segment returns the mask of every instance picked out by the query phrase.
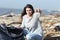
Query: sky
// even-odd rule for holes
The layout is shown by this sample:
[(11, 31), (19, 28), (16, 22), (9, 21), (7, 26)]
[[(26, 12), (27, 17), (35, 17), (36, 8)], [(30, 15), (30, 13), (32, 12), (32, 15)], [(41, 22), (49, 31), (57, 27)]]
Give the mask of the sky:
[(23, 9), (26, 4), (32, 4), (34, 8), (37, 8), (49, 10), (60, 10), (60, 6), (59, 3), (60, 5), (60, 0), (0, 0), (0, 8), (10, 8), (19, 9)]

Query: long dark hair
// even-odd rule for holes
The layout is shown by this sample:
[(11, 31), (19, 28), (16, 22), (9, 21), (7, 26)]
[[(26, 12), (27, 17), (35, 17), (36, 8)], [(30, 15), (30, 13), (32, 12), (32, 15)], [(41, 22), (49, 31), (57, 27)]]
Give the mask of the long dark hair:
[(31, 4), (27, 4), (24, 8), (22, 13), (21, 14), (21, 19), (26, 13), (27, 15), (26, 10), (26, 8), (31, 8), (32, 10), (32, 16), (34, 12), (34, 9), (32, 5)]

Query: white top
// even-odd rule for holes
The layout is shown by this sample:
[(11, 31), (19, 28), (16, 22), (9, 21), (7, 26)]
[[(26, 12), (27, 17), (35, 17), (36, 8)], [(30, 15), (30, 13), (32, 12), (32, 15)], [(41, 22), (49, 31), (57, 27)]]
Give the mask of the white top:
[(27, 31), (32, 33), (39, 34), (41, 37), (42, 35), (42, 28), (40, 24), (39, 17), (40, 17), (40, 13), (34, 13), (32, 18), (27, 18), (26, 14), (25, 16), (24, 14), (23, 19), (21, 27), (26, 29)]

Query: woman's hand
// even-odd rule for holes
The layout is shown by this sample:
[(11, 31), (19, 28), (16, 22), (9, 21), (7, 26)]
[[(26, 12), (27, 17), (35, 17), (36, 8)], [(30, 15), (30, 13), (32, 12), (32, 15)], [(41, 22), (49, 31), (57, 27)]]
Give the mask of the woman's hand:
[(41, 11), (38, 7), (36, 10), (35, 8), (35, 12), (41, 13)]

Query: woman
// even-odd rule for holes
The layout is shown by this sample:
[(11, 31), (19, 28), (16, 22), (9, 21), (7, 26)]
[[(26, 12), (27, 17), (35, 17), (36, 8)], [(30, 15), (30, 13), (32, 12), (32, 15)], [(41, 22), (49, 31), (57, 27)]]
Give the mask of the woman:
[(27, 40), (42, 40), (42, 29), (39, 21), (40, 13), (38, 11), (34, 13), (34, 9), (32, 5), (31, 4), (27, 4), (24, 8), (23, 13), (22, 12), (21, 16), (23, 19), (21, 27), (25, 30), (23, 31), (25, 35)]

